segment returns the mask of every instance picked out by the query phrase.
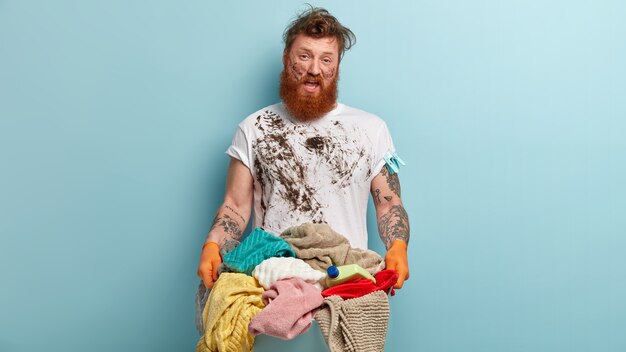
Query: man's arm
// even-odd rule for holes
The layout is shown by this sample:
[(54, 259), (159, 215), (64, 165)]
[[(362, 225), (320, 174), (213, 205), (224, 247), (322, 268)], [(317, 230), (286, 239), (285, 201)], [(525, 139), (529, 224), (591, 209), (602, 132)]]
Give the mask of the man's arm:
[(226, 181), (226, 189), (223, 203), (218, 210), (202, 250), (200, 261), (198, 268), (198, 276), (200, 276), (207, 287), (211, 288), (218, 277), (218, 268), (222, 261), (221, 257), (219, 254), (219, 248), (232, 246), (241, 236), (247, 225), (251, 211), (251, 206), (253, 195), (253, 178), (248, 168), (239, 160), (231, 158)]
[(395, 288), (401, 288), (404, 281), (409, 279), (409, 272), (407, 254), (407, 247), (410, 235), (410, 229), (408, 215), (403, 206), (401, 196), (400, 184), (398, 174), (391, 174), (385, 165), (380, 173), (372, 179), (371, 188), (371, 192), (376, 210), (378, 228), (379, 234), (388, 251), (385, 257), (387, 269), (392, 269), (398, 272), (399, 278)]

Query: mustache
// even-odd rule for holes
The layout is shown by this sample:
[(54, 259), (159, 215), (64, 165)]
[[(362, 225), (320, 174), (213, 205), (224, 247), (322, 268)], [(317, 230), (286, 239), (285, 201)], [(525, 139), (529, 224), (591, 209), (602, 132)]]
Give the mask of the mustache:
[(313, 82), (314, 82), (320, 85), (323, 85), (324, 82), (321, 76), (322, 75), (314, 75), (307, 73), (307, 74), (301, 77), (298, 81), (298, 83)]

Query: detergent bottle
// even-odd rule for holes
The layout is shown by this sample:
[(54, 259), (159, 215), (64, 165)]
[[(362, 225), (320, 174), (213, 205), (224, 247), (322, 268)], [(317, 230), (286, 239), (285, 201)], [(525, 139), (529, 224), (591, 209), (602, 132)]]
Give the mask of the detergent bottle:
[(350, 265), (336, 266), (331, 266), (327, 268), (327, 275), (325, 279), (326, 286), (329, 287), (335, 286), (344, 283), (356, 280), (364, 279), (368, 279), (376, 283), (376, 279), (368, 272), (357, 264), (348, 264)]

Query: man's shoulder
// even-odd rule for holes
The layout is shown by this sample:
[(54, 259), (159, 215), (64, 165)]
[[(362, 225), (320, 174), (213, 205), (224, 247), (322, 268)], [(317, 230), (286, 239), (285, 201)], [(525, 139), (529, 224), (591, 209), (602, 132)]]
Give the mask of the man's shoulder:
[(344, 118), (351, 119), (356, 123), (360, 124), (369, 123), (367, 124), (378, 125), (385, 124), (385, 121), (381, 117), (376, 114), (368, 112), (364, 110), (343, 104), (342, 103), (343, 107), (341, 113)]
[(282, 107), (282, 103), (276, 103), (271, 105), (264, 107), (254, 112), (249, 115), (239, 124), (241, 127), (254, 125), (255, 122), (262, 116), (266, 115), (270, 115), (280, 117), (283, 111)]

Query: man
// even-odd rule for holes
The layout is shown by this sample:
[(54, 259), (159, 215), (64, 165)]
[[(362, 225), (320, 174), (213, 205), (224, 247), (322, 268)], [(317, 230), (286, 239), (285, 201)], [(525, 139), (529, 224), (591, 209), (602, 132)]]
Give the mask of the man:
[(218, 277), (218, 268), (222, 260), (219, 253), (221, 247), (232, 248), (246, 227), (254, 205), (254, 226), (262, 227), (268, 232), (278, 235), (288, 227), (307, 222), (326, 223), (334, 230), (346, 236), (354, 248), (367, 248), (366, 210), (369, 193), (374, 197), (379, 234), (387, 249), (385, 260), (387, 269), (397, 270), (399, 278), (395, 288), (401, 288), (409, 275), (407, 255), (409, 236), (408, 216), (402, 204), (398, 174), (389, 172), (385, 159), (394, 149), (386, 124), (378, 117), (337, 102), (337, 85), (340, 61), (343, 55), (355, 42), (354, 34), (323, 8), (311, 8), (303, 13), (290, 24), (284, 34), (283, 71), (280, 78), (280, 95), (283, 102), (262, 109), (251, 115), (240, 124), (227, 153), (231, 158), (227, 176), (225, 196), (202, 250), (198, 273), (207, 288), (211, 288)]

